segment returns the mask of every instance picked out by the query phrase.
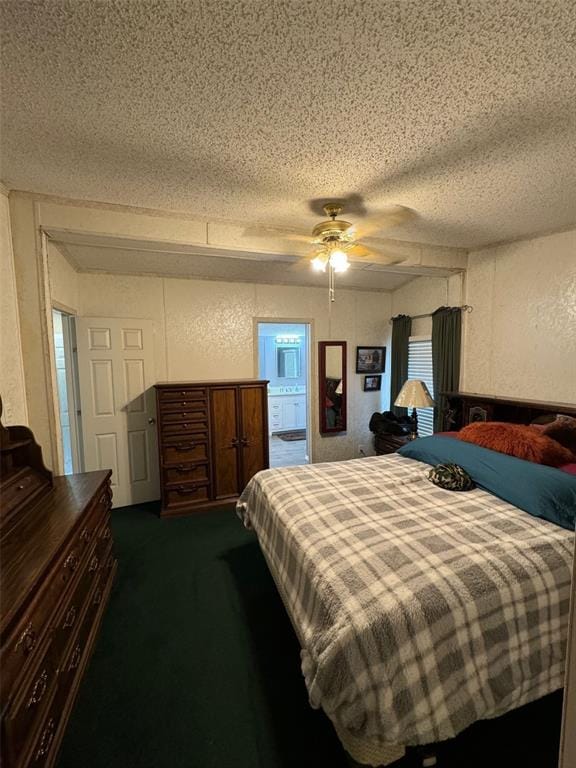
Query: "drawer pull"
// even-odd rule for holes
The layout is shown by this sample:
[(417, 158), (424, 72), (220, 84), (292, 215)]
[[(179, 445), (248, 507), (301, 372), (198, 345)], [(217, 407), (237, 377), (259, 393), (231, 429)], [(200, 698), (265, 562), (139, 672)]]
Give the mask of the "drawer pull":
[(181, 474), (185, 474), (190, 471), (190, 468), (183, 466), (178, 466), (176, 469), (177, 473)]
[(96, 555), (91, 558), (88, 569), (88, 573), (92, 573), (96, 572), (99, 566), (99, 560), (97, 556)]
[(36, 634), (32, 627), (32, 623), (29, 623), (23, 631), (18, 640), (14, 649), (15, 653), (22, 649), (25, 654), (29, 654), (34, 648), (36, 644)]
[(177, 492), (181, 495), (185, 495), (193, 493), (197, 490), (198, 485), (194, 485), (190, 488), (181, 488), (177, 489)]
[(42, 699), (46, 691), (48, 676), (46, 670), (43, 670), (41, 674), (35, 683), (29, 700), (26, 706), (29, 708), (38, 704)]
[(81, 657), (81, 649), (80, 645), (76, 645), (72, 655), (68, 669), (70, 671), (75, 670), (79, 665)]
[(94, 605), (98, 605), (101, 603), (102, 599), (102, 591), (99, 587), (94, 594), (93, 603)]
[(109, 540), (111, 537), (111, 531), (110, 527), (107, 527), (104, 532), (102, 536), (102, 539), (105, 540)]
[(67, 613), (65, 619), (63, 623), (63, 628), (69, 628), (73, 626), (75, 622), (77, 614), (76, 606), (72, 606)]
[(64, 563), (64, 569), (68, 569), (73, 572), (77, 569), (79, 562), (78, 558), (73, 551), (66, 559)]
[(47, 723), (41, 735), (38, 748), (35, 757), (35, 761), (47, 755), (51, 747), (55, 733), (55, 722), (53, 718), (50, 718)]
[[(182, 403), (183, 406), (186, 406), (187, 404), (186, 400), (185, 402), (184, 400)], [(186, 393), (182, 393), (183, 395)]]
[(81, 533), (80, 535), (80, 539), (85, 542), (89, 541), (91, 537), (91, 535), (90, 531), (86, 528), (84, 528)]
[(175, 446), (178, 451), (189, 451), (193, 450), (196, 444), (193, 442), (191, 442), (187, 444), (186, 443), (180, 444), (178, 444)]

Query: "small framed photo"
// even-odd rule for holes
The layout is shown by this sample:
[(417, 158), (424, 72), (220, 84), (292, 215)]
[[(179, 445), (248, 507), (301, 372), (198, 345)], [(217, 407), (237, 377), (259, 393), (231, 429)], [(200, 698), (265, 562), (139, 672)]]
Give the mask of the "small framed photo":
[(381, 375), (368, 375), (364, 377), (364, 391), (379, 391), (381, 388)]
[(356, 373), (381, 373), (385, 371), (386, 347), (356, 347)]

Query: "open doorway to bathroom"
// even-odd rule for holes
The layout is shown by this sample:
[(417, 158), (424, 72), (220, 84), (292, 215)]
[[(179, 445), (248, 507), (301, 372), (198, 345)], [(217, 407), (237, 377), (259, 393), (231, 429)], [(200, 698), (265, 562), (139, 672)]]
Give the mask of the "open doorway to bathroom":
[(62, 449), (64, 475), (83, 471), (81, 444), (81, 430), (77, 370), (74, 316), (53, 308), (53, 324), (55, 363), (60, 420), (60, 433)]
[(310, 389), (309, 374), (309, 347), (310, 323), (259, 321), (257, 325), (258, 341), (258, 378), (268, 379), (268, 418), (270, 467), (294, 466), (309, 463), (309, 393)]

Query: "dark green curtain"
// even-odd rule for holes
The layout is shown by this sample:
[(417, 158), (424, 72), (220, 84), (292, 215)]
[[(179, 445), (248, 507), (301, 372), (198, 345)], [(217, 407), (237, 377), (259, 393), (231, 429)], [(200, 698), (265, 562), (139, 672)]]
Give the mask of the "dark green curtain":
[(459, 385), (461, 349), (461, 309), (457, 307), (440, 307), (432, 315), (432, 360), (435, 407), (434, 416), (434, 431), (443, 431), (446, 399), (442, 393), (458, 391)]
[(394, 406), (394, 402), (407, 378), (408, 378), (408, 361), (409, 339), (411, 332), (411, 317), (404, 315), (398, 315), (392, 319), (391, 362), (391, 373), (390, 406), (391, 410), (398, 416), (406, 415), (407, 409)]

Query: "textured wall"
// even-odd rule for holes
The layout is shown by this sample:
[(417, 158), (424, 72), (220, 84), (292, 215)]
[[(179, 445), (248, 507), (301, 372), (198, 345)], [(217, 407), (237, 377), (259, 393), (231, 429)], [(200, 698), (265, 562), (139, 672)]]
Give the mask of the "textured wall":
[[(154, 321), (156, 332), (156, 368), (158, 380), (211, 379), (254, 376), (256, 372), (254, 339), (255, 319), (300, 319), (312, 321), (313, 351), (312, 455), (315, 461), (351, 458), (357, 454), (359, 443), (370, 449), (371, 441), (368, 423), (372, 412), (388, 407), (388, 381), (389, 355), (381, 393), (362, 392), (363, 377), (355, 374), (355, 345), (386, 345), (389, 331), (390, 295), (337, 290), (336, 301), (330, 311), (327, 300), (327, 290), (164, 278), (79, 274), (79, 291), (82, 314), (86, 316), (104, 315), (131, 317), (148, 317)], [(345, 339), (348, 343), (349, 396), (348, 401), (348, 433), (322, 438), (318, 433), (317, 361), (316, 357), (317, 341), (331, 339)]]
[(490, 394), (576, 403), (576, 230), (469, 253), (466, 302), (474, 306), (474, 312), (467, 316), (463, 379), (463, 389)]
[(0, 291), (0, 392), (3, 403), (3, 424), (8, 425), (27, 424), (28, 422), (20, 330), (20, 325), (11, 234), (9, 205), (7, 195), (0, 190), (0, 283), (2, 287)]
[(10, 194), (10, 211), (21, 333), (28, 415), (28, 423), (42, 449), (44, 462), (50, 468), (57, 466), (57, 456), (51, 400), (52, 396), (48, 388), (50, 364), (42, 331), (44, 324), (44, 299), (43, 290), (46, 283), (42, 267), (38, 231), (37, 209), (33, 200)]
[[(392, 293), (392, 315), (402, 314), (413, 315), (430, 313), (443, 305), (456, 306), (462, 304), (462, 288), (463, 278), (460, 273), (448, 278), (420, 277)], [(414, 320), (412, 324), (412, 335), (431, 335), (432, 323), (431, 317)]]
[(62, 309), (77, 312), (78, 306), (78, 274), (53, 243), (48, 243), (48, 270), (50, 286), (50, 295), (52, 304), (56, 304)]

